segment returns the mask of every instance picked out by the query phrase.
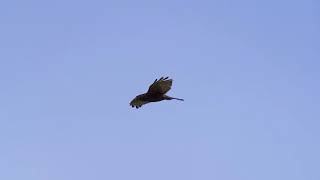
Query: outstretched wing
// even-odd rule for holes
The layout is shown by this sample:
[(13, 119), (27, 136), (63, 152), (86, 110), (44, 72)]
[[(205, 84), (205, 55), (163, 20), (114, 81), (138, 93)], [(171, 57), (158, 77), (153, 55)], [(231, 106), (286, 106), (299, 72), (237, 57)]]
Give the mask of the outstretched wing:
[(171, 88), (173, 80), (172, 79), (168, 79), (169, 77), (164, 78), (162, 77), (158, 80), (156, 79), (153, 84), (150, 85), (147, 93), (152, 95), (155, 94), (166, 94)]
[(136, 97), (130, 102), (130, 106), (135, 107), (138, 109), (139, 108), (143, 105), (148, 103), (150, 102), (141, 100), (141, 97), (140, 99), (138, 95), (137, 97)]

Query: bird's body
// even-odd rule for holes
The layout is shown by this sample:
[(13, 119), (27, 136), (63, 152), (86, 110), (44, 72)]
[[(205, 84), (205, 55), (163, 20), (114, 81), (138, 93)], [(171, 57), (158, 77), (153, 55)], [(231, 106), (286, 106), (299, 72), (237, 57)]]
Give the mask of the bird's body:
[(175, 98), (165, 95), (171, 88), (172, 84), (172, 79), (168, 79), (168, 77), (164, 78), (163, 77), (158, 80), (156, 79), (153, 84), (151, 84), (149, 88), (147, 93), (141, 94), (135, 97), (130, 103), (131, 106), (134, 107), (138, 108), (145, 104), (152, 102), (156, 102), (164, 100), (170, 100), (174, 99), (178, 100), (183, 101), (183, 99)]

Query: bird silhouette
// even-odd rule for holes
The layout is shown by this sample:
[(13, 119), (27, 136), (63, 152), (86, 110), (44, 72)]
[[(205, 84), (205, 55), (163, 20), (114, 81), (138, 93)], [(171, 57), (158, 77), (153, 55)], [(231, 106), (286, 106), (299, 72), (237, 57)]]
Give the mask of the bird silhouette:
[(135, 97), (130, 103), (131, 106), (134, 107), (139, 108), (143, 105), (152, 102), (156, 102), (164, 100), (170, 100), (174, 99), (177, 100), (184, 101), (184, 99), (176, 98), (165, 95), (171, 88), (173, 80), (168, 77), (161, 77), (159, 80), (157, 79), (150, 85), (148, 90), (147, 93), (141, 94)]

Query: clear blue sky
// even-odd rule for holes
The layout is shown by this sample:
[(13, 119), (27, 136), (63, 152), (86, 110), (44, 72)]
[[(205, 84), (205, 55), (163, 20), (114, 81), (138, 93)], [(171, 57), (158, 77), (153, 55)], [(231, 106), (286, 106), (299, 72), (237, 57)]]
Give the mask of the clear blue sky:
[[(173, 180), (320, 180), (320, 174), (320, 82), (320, 39), (319, 2), (308, 0), (270, 0), (262, 1), (246, 0), (240, 1), (230, 0), (184, 1), (180, 0), (144, 1), (140, 0), (122, 1), (94, 0), (90, 1), (72, 0), (43, 1), (39, 0), (10, 0), (0, 2), (0, 180)], [(130, 108), (129, 103), (135, 95), (145, 92), (152, 81), (162, 76), (169, 76), (175, 80), (169, 95), (185, 99), (184, 102), (172, 101), (149, 104), (138, 110)]]

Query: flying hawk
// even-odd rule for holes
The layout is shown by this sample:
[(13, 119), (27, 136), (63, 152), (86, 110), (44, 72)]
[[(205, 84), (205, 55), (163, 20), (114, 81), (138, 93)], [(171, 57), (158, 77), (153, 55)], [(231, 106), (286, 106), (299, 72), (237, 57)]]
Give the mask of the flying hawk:
[(176, 98), (165, 95), (171, 88), (173, 80), (171, 79), (167, 79), (170, 77), (161, 77), (159, 80), (157, 79), (150, 85), (148, 90), (147, 93), (141, 94), (135, 97), (130, 103), (131, 106), (134, 107), (139, 108), (143, 105), (152, 102), (156, 102), (164, 100), (170, 100), (174, 99), (182, 101), (185, 101), (182, 99)]

